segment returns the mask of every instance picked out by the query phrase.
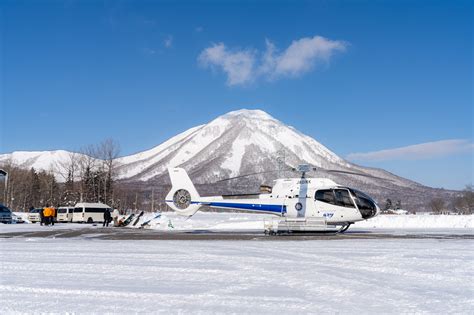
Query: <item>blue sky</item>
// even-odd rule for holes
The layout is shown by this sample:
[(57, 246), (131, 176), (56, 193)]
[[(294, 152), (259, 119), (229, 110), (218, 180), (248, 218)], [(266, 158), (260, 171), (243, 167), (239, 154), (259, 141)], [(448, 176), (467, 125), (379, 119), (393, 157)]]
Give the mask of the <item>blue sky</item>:
[(316, 139), (339, 155), (361, 165), (380, 167), (430, 186), (459, 189), (473, 182), (473, 64), (472, 60), (473, 18), (472, 4), (467, 1), (191, 1), (179, 3), (168, 1), (1, 1), (1, 124), (0, 151), (65, 149), (72, 150), (112, 137), (120, 143), (122, 156), (150, 148), (176, 134), (232, 110), (243, 108), (259, 108)]

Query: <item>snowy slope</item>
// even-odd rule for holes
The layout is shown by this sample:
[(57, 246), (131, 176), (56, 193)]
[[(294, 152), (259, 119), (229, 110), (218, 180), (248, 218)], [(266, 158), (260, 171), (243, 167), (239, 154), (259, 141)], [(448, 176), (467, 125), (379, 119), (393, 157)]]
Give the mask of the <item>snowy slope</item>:
[(10, 154), (4, 154), (0, 155), (0, 162), (7, 162), (10, 160), (20, 167), (30, 168), (32, 167), (36, 169), (41, 170), (49, 171), (55, 167), (55, 163), (61, 161), (65, 161), (68, 159), (69, 153), (68, 151), (60, 150), (54, 151), (42, 151), (38, 152), (18, 151), (14, 152)]
[(0, 165), (13, 163), (16, 166), (26, 169), (34, 168), (36, 170), (41, 171), (52, 172), (56, 177), (58, 181), (63, 182), (65, 179), (65, 167), (70, 163), (72, 155), (75, 155), (75, 158), (79, 159), (84, 155), (63, 150), (57, 150), (53, 151), (18, 151), (8, 154), (0, 154)]
[(143, 152), (120, 159), (121, 168), (120, 177), (126, 179), (130, 178), (145, 181), (163, 173), (168, 166), (182, 166), (186, 165), (201, 169), (201, 164), (213, 160), (213, 174), (218, 174), (218, 177), (233, 176), (240, 175), (245, 167), (245, 156), (258, 147), (259, 155), (258, 160), (252, 159), (252, 163), (269, 159), (275, 160), (279, 150), (284, 150), (289, 158), (296, 156), (302, 161), (321, 167), (329, 162), (339, 164), (346, 167), (351, 166), (325, 147), (313, 139), (280, 122), (261, 110), (240, 110), (228, 113), (215, 119), (207, 124), (193, 128), (148, 151)]

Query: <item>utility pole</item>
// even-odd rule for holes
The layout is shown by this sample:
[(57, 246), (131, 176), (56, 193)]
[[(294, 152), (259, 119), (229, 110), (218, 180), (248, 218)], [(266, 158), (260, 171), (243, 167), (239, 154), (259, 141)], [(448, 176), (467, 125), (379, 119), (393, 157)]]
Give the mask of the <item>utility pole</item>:
[(3, 199), (6, 205), (7, 202), (7, 196), (8, 180), (8, 172), (2, 169), (0, 169), (0, 175), (3, 175), (5, 179), (4, 188), (4, 197)]
[(138, 200), (138, 194), (136, 191), (135, 200), (135, 212), (137, 210)]
[(154, 212), (154, 188), (152, 188), (152, 194), (151, 207), (151, 211)]

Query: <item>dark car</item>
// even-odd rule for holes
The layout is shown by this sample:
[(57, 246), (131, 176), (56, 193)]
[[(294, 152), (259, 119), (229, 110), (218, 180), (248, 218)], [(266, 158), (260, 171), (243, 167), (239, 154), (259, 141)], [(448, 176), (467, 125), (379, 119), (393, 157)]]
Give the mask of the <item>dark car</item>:
[(0, 221), (1, 223), (10, 224), (12, 223), (12, 211), (4, 205), (0, 204)]

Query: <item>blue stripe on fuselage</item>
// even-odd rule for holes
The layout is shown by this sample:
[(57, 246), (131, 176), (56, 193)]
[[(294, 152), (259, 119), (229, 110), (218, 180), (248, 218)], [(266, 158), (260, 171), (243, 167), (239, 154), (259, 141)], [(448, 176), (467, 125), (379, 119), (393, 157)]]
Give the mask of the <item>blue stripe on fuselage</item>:
[[(283, 205), (279, 205), (257, 204), (247, 204), (239, 203), (217, 202), (201, 202), (191, 201), (191, 204), (199, 204), (208, 206), (212, 207), (227, 208), (239, 209), (252, 211), (256, 211), (276, 213), (285, 213), (287, 208)], [(166, 200), (166, 202), (174, 202), (171, 200)]]
[(276, 205), (254, 204), (248, 204), (236, 203), (216, 202), (210, 202), (209, 204), (205, 204), (212, 207), (229, 208), (246, 210), (257, 211), (267, 212), (280, 213), (285, 212), (283, 211), (284, 207), (283, 205)]

